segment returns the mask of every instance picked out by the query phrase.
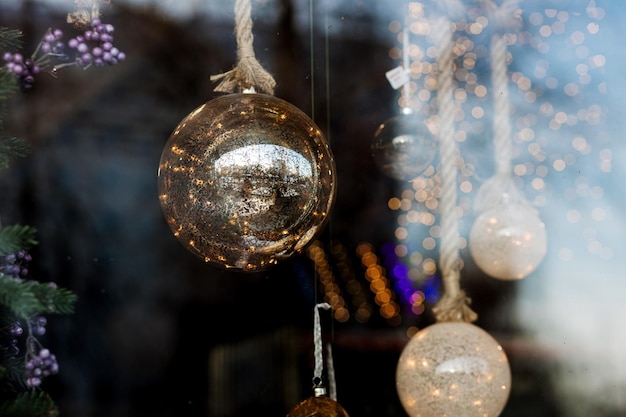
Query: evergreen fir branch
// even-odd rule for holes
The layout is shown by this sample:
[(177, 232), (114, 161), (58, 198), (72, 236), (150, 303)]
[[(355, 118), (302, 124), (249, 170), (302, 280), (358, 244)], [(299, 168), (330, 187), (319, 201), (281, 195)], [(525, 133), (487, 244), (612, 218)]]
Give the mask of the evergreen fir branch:
[(25, 285), (25, 281), (19, 281), (0, 273), (0, 305), (4, 306), (12, 312), (16, 316), (24, 320), (27, 320), (34, 315), (43, 312), (47, 311), (45, 307), (35, 295), (29, 285)]
[(30, 226), (14, 225), (3, 227), (0, 228), (0, 256), (3, 256), (7, 254), (16, 252), (20, 250), (27, 250), (38, 243), (35, 238), (36, 229)]
[(46, 310), (37, 313), (62, 314), (70, 314), (74, 312), (74, 303), (76, 302), (77, 296), (72, 292), (66, 289), (57, 287), (53, 285), (31, 281), (27, 282), (34, 295), (45, 309)]
[(0, 415), (4, 417), (56, 417), (60, 414), (57, 407), (50, 397), (45, 392), (39, 391), (28, 391), (17, 395), (14, 399), (0, 403)]
[(10, 72), (0, 68), (0, 101), (5, 100), (9, 96), (17, 91), (18, 85), (16, 78), (14, 74)]
[(0, 52), (4, 52), (8, 50), (17, 50), (22, 48), (22, 31), (15, 29), (10, 29), (6, 27), (0, 27)]
[(27, 320), (38, 314), (72, 314), (77, 297), (74, 293), (66, 289), (57, 287), (46, 283), (42, 283), (30, 280), (16, 280), (10, 277), (0, 274), (0, 305), (6, 306), (9, 310), (18, 317)]
[(14, 137), (0, 137), (0, 169), (7, 168), (10, 160), (20, 157), (24, 157), (30, 153), (30, 147), (28, 143), (22, 139)]

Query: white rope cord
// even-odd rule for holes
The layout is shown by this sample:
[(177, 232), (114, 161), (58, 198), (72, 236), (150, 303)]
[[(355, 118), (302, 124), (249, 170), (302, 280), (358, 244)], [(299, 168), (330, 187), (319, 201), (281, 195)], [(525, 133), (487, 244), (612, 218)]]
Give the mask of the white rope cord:
[(210, 77), (211, 81), (222, 80), (214, 90), (217, 92), (232, 93), (237, 87), (241, 90), (257, 90), (270, 95), (274, 94), (275, 81), (271, 75), (266, 71), (256, 59), (253, 47), (253, 41), (251, 11), (251, 4), (250, 0), (236, 0), (235, 5), (235, 29), (237, 45), (237, 56), (238, 60), (236, 66), (231, 70), (225, 73), (214, 75)]
[(454, 116), (455, 106), (453, 98), (454, 90), (453, 69), (453, 32), (450, 20), (446, 17), (441, 17), (434, 22), (435, 34), (435, 40), (438, 50), (437, 66), (439, 71), (437, 97), (438, 101), (439, 137), (439, 145), (441, 165), (441, 234), (439, 259), (444, 289), (444, 293), (434, 309), (437, 321), (463, 321), (470, 322), (476, 320), (476, 315), (468, 306), (469, 301), (460, 287), (460, 269), (459, 238), (457, 208), (457, 160), (459, 152), (454, 135)]
[(496, 170), (496, 175), (511, 176), (512, 143), (511, 139), (510, 108), (508, 89), (508, 82), (506, 58), (507, 48), (502, 34), (494, 34), (491, 41), (491, 61), (494, 115), (493, 123), (494, 145)]
[(511, 134), (511, 126), (510, 115), (511, 111), (508, 86), (509, 80), (507, 72), (507, 48), (504, 33), (516, 30), (520, 27), (521, 22), (517, 6), (517, 0), (505, 0), (499, 8), (490, 0), (483, 0), (480, 2), (496, 29), (491, 39), (490, 51), (492, 82), (493, 110), (493, 135), (495, 167), (495, 174), (482, 185), (477, 194), (474, 205), (475, 210), (479, 212), (492, 207), (500, 202), (504, 195), (511, 201), (527, 203), (513, 182), (512, 161), (512, 152), (513, 146)]

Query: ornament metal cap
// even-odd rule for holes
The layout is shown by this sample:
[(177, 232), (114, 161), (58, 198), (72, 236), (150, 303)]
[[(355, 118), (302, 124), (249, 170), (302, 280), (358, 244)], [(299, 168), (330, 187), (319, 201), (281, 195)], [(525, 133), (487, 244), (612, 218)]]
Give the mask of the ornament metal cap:
[(319, 397), (326, 396), (326, 388), (322, 386), (314, 386), (313, 389), (314, 395), (315, 397)]

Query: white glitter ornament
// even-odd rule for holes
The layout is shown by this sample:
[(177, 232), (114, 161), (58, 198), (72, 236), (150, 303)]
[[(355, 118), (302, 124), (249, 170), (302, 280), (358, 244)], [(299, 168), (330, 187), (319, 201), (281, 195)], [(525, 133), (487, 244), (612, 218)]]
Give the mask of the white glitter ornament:
[(545, 226), (534, 209), (526, 202), (505, 201), (481, 213), (474, 222), (469, 235), (469, 247), (470, 253), (477, 266), (484, 272), (494, 278), (505, 280), (515, 280), (524, 278), (536, 269), (547, 253), (547, 237)]
[(503, 410), (509, 397), (511, 382), (511, 375), (507, 357), (500, 344), (486, 332), (473, 324), (462, 322), (440, 322), (424, 328), (412, 337), (401, 354), (396, 371), (396, 387), (401, 402), (409, 417), (440, 417), (444, 416), (483, 417), (497, 417)]

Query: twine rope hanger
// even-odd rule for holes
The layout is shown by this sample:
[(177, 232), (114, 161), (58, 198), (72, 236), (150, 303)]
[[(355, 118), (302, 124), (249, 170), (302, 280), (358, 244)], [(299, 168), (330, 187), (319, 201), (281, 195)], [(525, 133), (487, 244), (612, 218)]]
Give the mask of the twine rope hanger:
[(454, 111), (455, 113), (453, 71), (454, 45), (452, 24), (448, 17), (439, 17), (434, 23), (435, 32), (433, 36), (439, 52), (437, 60), (438, 76), (438, 93), (439, 146), (441, 165), (441, 232), (439, 261), (442, 272), (442, 279), (444, 292), (441, 298), (433, 309), (437, 322), (448, 322), (455, 321), (472, 322), (477, 319), (477, 315), (469, 306), (471, 301), (460, 287), (460, 268), (459, 239), (457, 205), (457, 161), (459, 157), (459, 152), (454, 135)]
[(100, 18), (100, 3), (109, 4), (111, 0), (75, 0), (76, 10), (68, 14), (66, 19), (68, 23), (75, 27), (76, 29), (83, 30), (89, 27), (93, 19)]
[[(471, 300), (460, 287), (460, 266), (456, 184), (457, 176), (459, 151), (454, 138), (454, 118), (455, 104), (453, 99), (454, 89), (453, 73), (454, 45), (453, 32), (449, 18), (441, 16), (434, 24), (435, 31), (434, 36), (439, 52), (437, 63), (439, 74), (438, 80), (439, 122), (439, 142), (441, 161), (441, 229), (440, 262), (444, 293), (433, 310), (438, 322), (448, 322), (453, 321), (472, 322), (477, 319), (477, 315), (469, 306)], [(492, 206), (496, 197), (501, 198), (503, 188), (517, 198), (518, 194), (513, 184), (511, 167), (512, 149), (506, 54), (506, 43), (502, 33), (494, 33), (491, 44), (492, 75), (494, 106), (494, 143), (496, 158), (496, 175), (481, 187), (477, 199), (482, 205)], [(499, 8), (491, 0), (480, 0), (481, 4), (499, 31), (513, 30), (519, 27), (520, 21), (516, 0), (504, 0)], [(443, 14), (458, 18), (462, 7), (456, 0), (444, 0), (441, 6)], [(455, 15), (449, 15), (453, 9)], [(494, 193), (497, 188), (501, 193)]]
[(235, 67), (229, 71), (209, 77), (211, 81), (222, 81), (214, 88), (214, 92), (233, 93), (238, 87), (240, 91), (251, 90), (257, 90), (270, 95), (274, 95), (275, 80), (262, 66), (255, 57), (253, 46), (253, 36), (252, 29), (253, 25), (251, 17), (251, 0), (236, 0), (234, 8), (235, 14), (235, 31), (237, 46), (237, 63)]
[(500, 202), (504, 195), (508, 199), (517, 203), (529, 205), (513, 182), (512, 160), (513, 154), (513, 148), (510, 117), (511, 109), (508, 86), (509, 80), (507, 72), (508, 65), (507, 56), (506, 33), (518, 31), (522, 23), (517, 0), (504, 0), (499, 7), (491, 0), (478, 1), (495, 28), (491, 38), (490, 51), (493, 106), (493, 135), (495, 174), (484, 183), (480, 188), (475, 199), (474, 207), (476, 211), (483, 211), (492, 207)]

